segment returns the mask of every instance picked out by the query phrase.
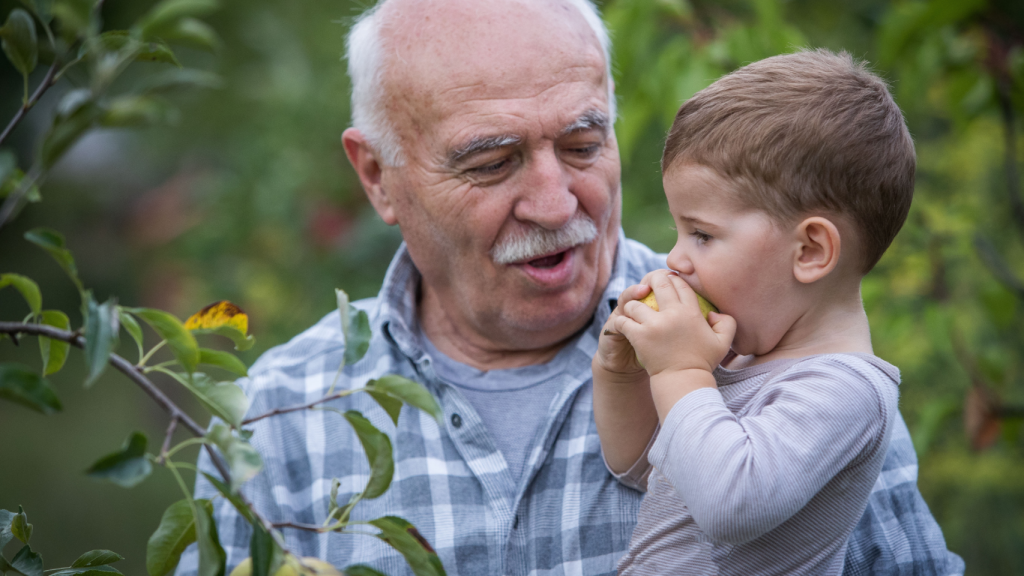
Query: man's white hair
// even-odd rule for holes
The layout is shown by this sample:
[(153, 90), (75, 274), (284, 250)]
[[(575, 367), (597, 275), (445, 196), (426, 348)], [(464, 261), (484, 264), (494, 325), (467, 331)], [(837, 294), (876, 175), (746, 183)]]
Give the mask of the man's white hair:
[[(377, 15), (387, 0), (380, 0), (377, 4), (358, 17), (347, 38), (346, 54), (352, 89), (352, 125), (360, 131), (379, 156), (378, 160), (388, 166), (401, 166), (404, 161), (398, 137), (384, 107), (383, 78), (386, 70), (381, 39), (381, 18)], [(606, 67), (610, 121), (615, 122), (616, 104), (611, 72), (610, 43), (609, 35), (596, 7), (590, 0), (562, 0), (578, 10), (597, 37), (603, 51)]]

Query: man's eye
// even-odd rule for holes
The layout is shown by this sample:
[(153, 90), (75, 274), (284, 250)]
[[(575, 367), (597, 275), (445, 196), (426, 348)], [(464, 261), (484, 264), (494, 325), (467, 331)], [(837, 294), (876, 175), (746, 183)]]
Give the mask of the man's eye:
[(713, 237), (705, 233), (698, 230), (698, 231), (691, 232), (691, 236), (695, 237), (698, 245), (702, 245), (707, 243)]
[(595, 155), (600, 151), (601, 144), (594, 144), (583, 146), (567, 148), (569, 152), (578, 155), (582, 157), (591, 157)]
[(500, 172), (509, 162), (507, 158), (502, 159), (485, 165), (474, 167), (469, 169), (468, 172), (475, 175), (484, 175), (482, 176), (491, 175)]

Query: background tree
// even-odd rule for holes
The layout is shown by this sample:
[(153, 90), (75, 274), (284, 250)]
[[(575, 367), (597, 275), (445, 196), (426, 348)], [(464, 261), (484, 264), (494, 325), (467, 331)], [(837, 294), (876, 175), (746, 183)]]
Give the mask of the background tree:
[[(748, 62), (805, 46), (849, 50), (889, 80), (914, 136), (919, 160), (915, 201), (906, 227), (863, 287), (877, 354), (902, 368), (901, 407), (920, 454), (920, 485), (953, 550), (963, 555), (972, 574), (1024, 574), (1024, 464), (1018, 407), (1024, 404), (1021, 290), (1015, 280), (1024, 277), (1024, 239), (1016, 221), (1024, 67), (1021, 45), (1022, 5), (1011, 0), (860, 0), (833, 2), (822, 0), (607, 0), (601, 4), (613, 33), (615, 73), (621, 112), (617, 125), (624, 175), (624, 224), (627, 234), (665, 252), (673, 243), (658, 170), (662, 141), (679, 103), (720, 75)], [(338, 140), (349, 121), (348, 86), (340, 56), (347, 27), (366, 2), (283, 2), (231, 0), (205, 19), (223, 35), (216, 56), (186, 49), (177, 55), (185, 66), (216, 70), (224, 80), (220, 89), (184, 96), (176, 126), (137, 132), (103, 130), (69, 151), (42, 189), (46, 202), (27, 206), (14, 224), (0, 231), (0, 269), (36, 277), (54, 306), (74, 311), (78, 294), (58, 269), (21, 240), (22, 232), (44, 224), (64, 231), (78, 254), (82, 278), (101, 302), (111, 295), (186, 317), (200, 303), (226, 298), (250, 312), (259, 343), (241, 357), (248, 363), (268, 347), (286, 340), (335, 307), (330, 288), (344, 285), (356, 298), (375, 294), (400, 236), (372, 214)], [(127, 555), (123, 570), (142, 573), (145, 539), (173, 493), (159, 476), (129, 491), (81, 480), (80, 472), (136, 428), (159, 438), (166, 423), (144, 397), (119, 379), (102, 375), (88, 395), (80, 390), (82, 367), (74, 355), (61, 375), (53, 379), (67, 410), (40, 429), (37, 415), (0, 403), (0, 508), (13, 509), (21, 502), (35, 516), (39, 546), (71, 563), (79, 550), (115, 546)], [(22, 96), (21, 74), (0, 63), (0, 113), (14, 112)], [(142, 1), (104, 3), (102, 16), (113, 27), (126, 27), (152, 5)], [(22, 161), (33, 155), (33, 143), (46, 128), (27, 119), (8, 140)], [(11, 288), (0, 292), (0, 317), (22, 317), (28, 310)], [(0, 361), (34, 358), (38, 350), (0, 346)], [(54, 107), (60, 94), (46, 94), (38, 105)], [(0, 13), (6, 14), (14, 0), (0, 0)]]

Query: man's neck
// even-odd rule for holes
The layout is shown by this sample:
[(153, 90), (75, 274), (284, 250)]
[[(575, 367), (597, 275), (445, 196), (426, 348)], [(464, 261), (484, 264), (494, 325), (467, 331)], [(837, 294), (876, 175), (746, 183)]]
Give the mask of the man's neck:
[(428, 290), (422, 290), (417, 308), (420, 326), (423, 333), (437, 349), (451, 359), (483, 371), (514, 368), (545, 363), (553, 359), (574, 335), (575, 331), (557, 339), (555, 343), (533, 348), (517, 348), (513, 343), (496, 341), (478, 333), (453, 316), (448, 308), (442, 305), (434, 293)]

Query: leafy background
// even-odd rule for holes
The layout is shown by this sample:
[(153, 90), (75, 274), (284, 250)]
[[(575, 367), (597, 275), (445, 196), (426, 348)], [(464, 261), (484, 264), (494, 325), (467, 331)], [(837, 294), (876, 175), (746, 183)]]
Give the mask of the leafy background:
[[(745, 63), (801, 47), (841, 48), (869, 61), (891, 83), (916, 141), (919, 160), (915, 201), (907, 225), (880, 264), (863, 282), (876, 352), (903, 370), (901, 409), (914, 435), (920, 459), (920, 486), (952, 549), (965, 557), (971, 574), (1024, 574), (1024, 456), (1019, 407), (1024, 405), (1021, 288), (1013, 273), (1024, 274), (1024, 224), (1016, 222), (1007, 152), (1020, 165), (1019, 118), (1024, 108), (1024, 4), (1012, 0), (852, 1), (798, 0), (608, 0), (601, 3), (615, 42), (614, 64), (621, 111), (617, 127), (623, 162), (624, 224), (627, 234), (665, 252), (673, 242), (658, 172), (662, 139), (680, 102), (719, 76)], [(213, 300), (230, 299), (248, 311), (258, 346), (242, 356), (249, 363), (269, 347), (283, 342), (335, 307), (333, 287), (344, 287), (355, 298), (374, 295), (401, 235), (374, 216), (342, 151), (339, 135), (349, 123), (348, 86), (341, 54), (348, 25), (368, 2), (281, 2), (228, 0), (209, 20), (224, 39), (218, 55), (181, 51), (185, 64), (215, 69), (223, 78), (222, 88), (178, 97), (180, 113), (170, 125), (138, 131), (96, 131), (69, 153), (43, 188), (44, 202), (28, 206), (13, 224), (0, 230), (0, 271), (22, 273), (40, 281), (48, 307), (77, 310), (77, 294), (54, 263), (20, 237), (25, 230), (44, 224), (66, 233), (85, 284), (94, 288), (99, 302), (114, 294), (122, 304), (164, 308), (183, 318)], [(24, 505), (36, 527), (35, 544), (52, 566), (66, 565), (85, 549), (110, 548), (126, 555), (122, 571), (143, 574), (145, 544), (165, 507), (179, 497), (170, 475), (159, 473), (130, 491), (88, 480), (81, 472), (136, 429), (161, 438), (167, 416), (124, 378), (110, 371), (87, 393), (80, 386), (84, 369), (80, 354), (72, 352), (68, 369), (53, 378), (66, 408), (62, 414), (45, 419), (10, 403), (0, 403), (0, 509)], [(45, 114), (36, 111), (13, 133), (12, 143), (24, 166), (36, 152)], [(7, 62), (0, 63), (0, 118), (8, 118), (20, 104), (21, 77)], [(109, 0), (102, 11), (109, 27), (126, 27), (153, 3)], [(35, 343), (27, 339), (22, 346), (0, 345), (0, 359), (38, 363)], [(0, 318), (20, 319), (27, 310), (15, 291), (0, 291)], [(66, 83), (45, 96), (39, 107), (53, 107)], [(0, 15), (17, 3), (0, 0)]]

